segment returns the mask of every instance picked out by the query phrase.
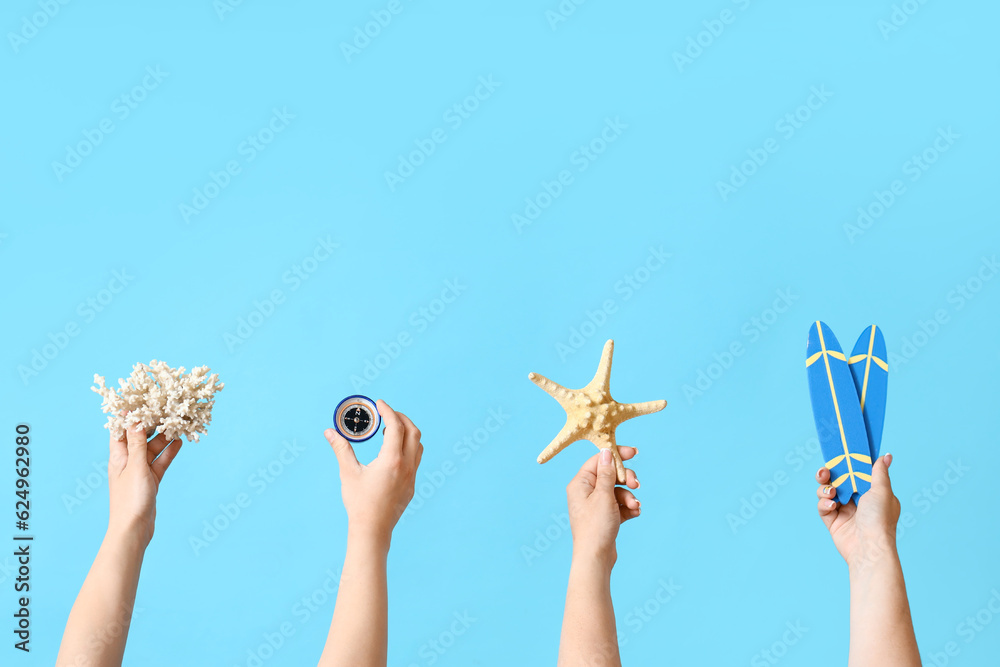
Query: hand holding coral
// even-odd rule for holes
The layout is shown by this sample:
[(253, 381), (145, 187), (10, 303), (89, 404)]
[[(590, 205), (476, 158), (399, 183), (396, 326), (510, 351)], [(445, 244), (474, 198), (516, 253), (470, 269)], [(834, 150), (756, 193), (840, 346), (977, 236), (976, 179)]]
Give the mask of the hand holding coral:
[(135, 425), (127, 430), (122, 439), (111, 435), (108, 467), (110, 510), (108, 533), (114, 537), (135, 537), (143, 545), (148, 544), (153, 535), (156, 511), (155, 500), (159, 485), (167, 469), (181, 448), (181, 439), (170, 441), (161, 433), (147, 443), (146, 433), (140, 425)]
[(817, 472), (816, 479), (823, 486), (817, 490), (819, 514), (828, 529), (839, 552), (851, 568), (880, 559), (885, 556), (896, 557), (896, 525), (900, 515), (900, 503), (892, 491), (888, 470), (892, 460), (892, 454), (886, 454), (875, 461), (872, 470), (871, 489), (862, 496), (857, 504), (838, 505), (835, 490), (829, 485), (830, 471), (824, 467)]
[[(616, 486), (616, 467), (610, 449), (604, 449), (587, 461), (567, 487), (567, 497), (573, 541), (574, 557), (595, 558), (610, 571), (617, 558), (615, 542), (621, 523), (640, 515), (640, 503), (628, 489)], [(628, 460), (635, 456), (636, 450), (630, 447), (618, 447), (622, 460)], [(633, 471), (629, 469), (626, 476), (626, 485), (634, 490), (639, 484)]]
[(422, 456), (421, 433), (406, 415), (394, 411), (381, 399), (376, 404), (385, 424), (383, 443), (378, 456), (368, 465), (360, 464), (350, 443), (333, 429), (327, 429), (324, 434), (335, 452), (339, 466), (343, 500), (348, 517), (349, 534), (366, 540), (371, 539), (384, 549), (388, 549), (392, 531), (414, 494), (415, 475)]

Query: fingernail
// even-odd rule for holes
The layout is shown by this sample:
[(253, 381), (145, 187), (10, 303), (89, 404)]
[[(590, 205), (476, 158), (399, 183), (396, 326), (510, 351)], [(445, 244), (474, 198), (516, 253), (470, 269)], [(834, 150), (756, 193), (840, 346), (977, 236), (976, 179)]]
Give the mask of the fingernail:
[(636, 488), (638, 488), (642, 485), (641, 484), (636, 476), (635, 478), (636, 486)]
[(826, 485), (823, 490), (823, 494), (825, 495), (829, 495), (833, 490), (833, 489), (832, 485)]
[(825, 468), (821, 468), (817, 471), (816, 475), (817, 479), (819, 477)]
[(826, 507), (831, 509), (835, 507), (836, 506), (836, 502), (832, 500), (827, 500), (826, 503)]
[(600, 463), (605, 465), (611, 463), (612, 459), (612, 454), (610, 448), (606, 448), (601, 450), (600, 457)]
[(887, 468), (890, 466), (893, 460), (893, 455), (890, 453), (886, 453), (882, 455)]

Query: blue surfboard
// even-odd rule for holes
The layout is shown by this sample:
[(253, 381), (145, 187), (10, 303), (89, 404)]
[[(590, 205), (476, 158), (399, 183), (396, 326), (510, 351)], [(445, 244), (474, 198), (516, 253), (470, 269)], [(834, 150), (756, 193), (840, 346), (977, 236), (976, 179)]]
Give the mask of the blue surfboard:
[(885, 416), (888, 375), (888, 369), (886, 347), (883, 335), (878, 326), (872, 325), (859, 338), (848, 361), (854, 380), (868, 436), (872, 462), (879, 456)]
[(853, 377), (847, 359), (831, 329), (824, 323), (817, 321), (812, 326), (809, 333), (806, 364), (813, 410), (820, 443), (827, 467), (831, 470), (831, 483), (837, 494), (837, 500), (842, 504), (848, 503), (852, 498), (856, 500), (870, 488), (872, 462), (869, 441)]

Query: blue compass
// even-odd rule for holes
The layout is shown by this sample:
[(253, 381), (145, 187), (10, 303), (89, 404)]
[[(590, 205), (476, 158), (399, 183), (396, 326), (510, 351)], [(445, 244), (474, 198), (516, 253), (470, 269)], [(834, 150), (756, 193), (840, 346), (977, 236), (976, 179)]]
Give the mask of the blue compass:
[(365, 396), (359, 395), (353, 395), (344, 399), (337, 405), (334, 416), (334, 425), (337, 432), (350, 442), (363, 442), (374, 436), (379, 430), (381, 423), (381, 417), (373, 400)]

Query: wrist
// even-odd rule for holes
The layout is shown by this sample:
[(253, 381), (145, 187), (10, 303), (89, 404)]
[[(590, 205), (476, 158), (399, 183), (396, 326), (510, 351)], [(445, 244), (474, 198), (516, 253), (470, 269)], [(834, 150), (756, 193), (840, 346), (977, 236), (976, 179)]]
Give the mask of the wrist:
[(571, 568), (575, 570), (582, 570), (609, 578), (617, 559), (616, 551), (612, 545), (611, 549), (574, 544)]
[(899, 568), (899, 558), (894, 534), (884, 534), (875, 539), (867, 540), (863, 548), (859, 548), (847, 563), (851, 577), (860, 576), (872, 571), (883, 571), (888, 568)]
[(140, 526), (122, 527), (111, 524), (107, 529), (102, 546), (123, 551), (129, 554), (141, 557), (144, 553), (150, 541), (148, 533)]
[(379, 531), (364, 527), (357, 527), (349, 524), (348, 529), (348, 549), (360, 550), (368, 554), (387, 556), (389, 550), (391, 541), (391, 532)]

